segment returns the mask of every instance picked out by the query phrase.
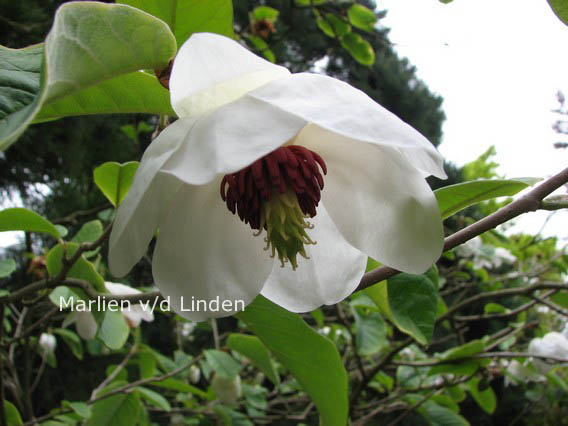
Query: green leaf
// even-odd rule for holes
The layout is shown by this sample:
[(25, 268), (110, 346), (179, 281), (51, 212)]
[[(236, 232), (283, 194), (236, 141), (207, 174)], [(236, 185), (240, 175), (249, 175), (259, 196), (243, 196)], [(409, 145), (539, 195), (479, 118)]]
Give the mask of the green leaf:
[(260, 37), (253, 35), (246, 35), (247, 39), (251, 42), (256, 50), (260, 53), (268, 60), (273, 63), (276, 61), (274, 54), (267, 44), (265, 40)]
[(229, 336), (227, 343), (228, 347), (233, 350), (238, 352), (251, 360), (259, 369), (265, 373), (266, 377), (270, 380), (277, 386), (280, 384), (280, 378), (272, 361), (268, 350), (259, 338), (255, 336), (234, 333)]
[(96, 168), (93, 173), (95, 183), (111, 203), (116, 207), (121, 203), (130, 187), (139, 164), (138, 162), (129, 162), (122, 164), (115, 162), (107, 162)]
[(236, 361), (233, 357), (226, 353), (218, 350), (205, 350), (204, 353), (206, 359), (218, 376), (230, 381), (234, 379), (238, 374), (242, 368), (241, 364)]
[[(429, 376), (435, 375), (443, 373), (461, 375), (468, 375), (473, 373), (482, 366), (488, 364), (491, 360), (483, 359), (477, 360), (465, 360), (459, 363), (450, 363), (437, 365), (431, 368), (428, 373)], [(463, 345), (450, 349), (443, 353), (437, 358), (441, 361), (449, 361), (473, 356), (484, 351), (485, 345), (482, 340), (473, 340)]]
[(548, 2), (550, 6), (556, 15), (564, 24), (568, 25), (568, 2), (565, 1), (567, 0), (548, 0)]
[[(129, 394), (120, 393), (98, 401), (92, 405), (92, 415), (86, 423), (87, 426), (99, 426), (103, 425), (124, 426), (128, 426), (135, 425), (142, 413), (143, 408), (141, 404), (137, 393), (127, 393)], [(106, 387), (98, 396), (102, 396), (110, 391), (125, 385), (125, 381), (117, 381)]]
[(511, 196), (541, 180), (534, 178), (519, 178), (507, 180), (499, 179), (470, 181), (444, 187), (435, 191), (435, 193), (443, 220), (448, 217), (467, 207), (480, 202), (503, 196)]
[(10, 276), (12, 273), (16, 268), (16, 262), (12, 259), (1, 259), (0, 262), (0, 278), (4, 278)]
[(59, 335), (72, 352), (74, 356), (81, 360), (83, 359), (83, 346), (81, 340), (77, 334), (67, 329), (60, 328), (53, 330), (53, 333)]
[(373, 11), (362, 5), (358, 4), (354, 4), (348, 9), (347, 14), (350, 22), (353, 26), (362, 30), (372, 32), (377, 21), (377, 17)]
[(568, 309), (568, 292), (560, 292), (551, 296), (551, 298), (550, 298), (553, 302), (566, 309)]
[(345, 21), (339, 17), (332, 13), (326, 13), (324, 17), (320, 16), (317, 17), (316, 22), (319, 28), (328, 36), (332, 38), (340, 38), (346, 35), (351, 32), (351, 26)]
[(439, 358), (442, 361), (446, 361), (469, 357), (475, 355), (484, 351), (485, 345), (483, 341), (476, 339), (478, 340), (473, 340), (465, 344), (448, 350), (442, 354)]
[(233, 9), (231, 0), (118, 0), (117, 3), (127, 4), (142, 10), (160, 19), (168, 24), (176, 39), (178, 48), (189, 38), (191, 34), (199, 32), (207, 32), (220, 34), (232, 38), (234, 37), (233, 28)]
[(417, 409), (418, 412), (426, 418), (431, 426), (468, 426), (471, 424), (463, 417), (449, 408), (439, 405), (432, 401), (426, 401), (422, 406)]
[(371, 66), (375, 61), (375, 53), (373, 48), (370, 43), (362, 38), (359, 34), (353, 33), (349, 33), (340, 38), (340, 42), (343, 47), (347, 50), (356, 61), (363, 65)]
[(118, 311), (107, 309), (104, 313), (102, 321), (98, 330), (97, 337), (109, 348), (113, 350), (117, 350), (123, 347), (128, 337), (130, 329), (122, 313)]
[(390, 278), (387, 282), (389, 306), (395, 325), (402, 331), (408, 334), (417, 340), (420, 344), (426, 344), (431, 340), (434, 328), (438, 306), (438, 295), (436, 286), (425, 275), (414, 275), (403, 273)]
[(329, 0), (295, 0), (295, 4), (298, 6), (314, 6), (324, 4), (324, 3)]
[(139, 392), (140, 396), (151, 404), (167, 412), (171, 411), (171, 406), (167, 400), (163, 396), (156, 392), (146, 388), (139, 386), (133, 388)]
[[(106, 292), (104, 285), (104, 279), (96, 270), (93, 264), (81, 256), (73, 266), (72, 266), (67, 275), (69, 277), (81, 279), (87, 281), (94, 286), (95, 289), (100, 292)], [(64, 254), (68, 258), (72, 257), (79, 247), (78, 243), (65, 243), (66, 251), (61, 244), (58, 244), (49, 251), (46, 257), (46, 264), (49, 276), (54, 277), (58, 275), (62, 268)]]
[(85, 243), (92, 243), (96, 241), (102, 235), (103, 231), (103, 227), (102, 223), (98, 220), (93, 220), (84, 224), (71, 240), (71, 242), (78, 243), (78, 244)]
[(252, 15), (255, 20), (264, 20), (268, 21), (273, 22), (278, 18), (279, 14), (278, 10), (271, 7), (265, 6), (258, 6), (252, 10)]
[(482, 409), (489, 414), (492, 414), (495, 410), (497, 405), (497, 401), (496, 396), (492, 388), (489, 386), (482, 390), (479, 389), (480, 380), (474, 376), (467, 384), (470, 392), (473, 398)]
[(63, 406), (71, 408), (75, 413), (84, 419), (88, 419), (91, 415), (92, 413), (90, 408), (86, 403), (82, 402), (75, 402), (63, 401)]
[(0, 46), (0, 151), (4, 150), (20, 136), (40, 108), (44, 92), (40, 89), (43, 49), (43, 45), (40, 44), (17, 50)]
[(386, 325), (381, 315), (377, 312), (372, 312), (367, 315), (360, 314), (354, 307), (353, 312), (357, 328), (356, 339), (356, 344), (357, 352), (363, 356), (372, 355), (378, 352), (388, 343), (386, 337)]
[(23, 208), (11, 208), (0, 211), (0, 232), (11, 231), (21, 231), (46, 233), (55, 237), (56, 238), (60, 238), (60, 234), (56, 227), (49, 221), (33, 211)]
[(4, 410), (6, 417), (6, 421), (8, 426), (21, 426), (23, 423), (19, 412), (17, 408), (13, 404), (8, 401), (4, 400)]
[[(1, 106), (4, 113), (0, 127), (0, 149), (4, 149), (21, 134), (37, 113), (40, 107), (53, 104), (53, 108), (44, 113), (42, 120), (53, 118), (59, 107), (67, 114), (69, 109), (78, 98), (90, 105), (102, 100), (102, 96), (90, 100), (86, 93), (78, 93), (108, 80), (144, 69), (165, 68), (176, 51), (175, 38), (165, 23), (139, 10), (123, 5), (107, 4), (99, 2), (68, 2), (57, 10), (52, 28), (46, 39), (45, 46), (39, 45), (17, 51), (3, 48), (0, 64), (0, 94), (6, 95)], [(78, 111), (72, 111), (69, 115), (92, 113), (86, 105), (77, 105)], [(64, 99), (63, 107), (54, 104)], [(107, 98), (116, 98), (116, 94), (107, 94)], [(77, 94), (75, 101), (66, 98)], [(42, 49), (44, 60), (42, 64)]]
[(304, 389), (310, 396), (318, 409), (320, 416), (320, 424), (328, 426), (344, 426), (347, 421), (348, 408), (347, 387), (347, 375), (340, 356), (332, 342), (312, 329), (303, 321), (299, 315), (289, 312), (269, 301), (262, 296), (258, 296), (243, 312), (237, 315), (262, 341), (280, 362), (283, 366), (287, 367)]
[(508, 312), (509, 310), (503, 306), (499, 304), (491, 302), (491, 303), (486, 304), (484, 307), (484, 313), (487, 314), (499, 314)]
[(207, 399), (208, 394), (193, 386), (179, 380), (171, 378), (161, 381), (152, 382), (148, 383), (149, 385), (163, 388), (185, 393), (191, 393), (200, 397), (204, 399)]
[(101, 114), (138, 113), (176, 115), (171, 106), (169, 92), (159, 82), (155, 76), (144, 72), (137, 71), (113, 78), (83, 89), (63, 98), (42, 106), (32, 123), (38, 123), (70, 116)]

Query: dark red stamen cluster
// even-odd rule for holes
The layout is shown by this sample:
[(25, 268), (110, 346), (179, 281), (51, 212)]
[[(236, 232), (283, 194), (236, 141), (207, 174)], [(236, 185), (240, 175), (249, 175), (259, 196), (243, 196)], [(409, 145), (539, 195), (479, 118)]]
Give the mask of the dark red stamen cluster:
[(316, 214), (316, 208), (321, 198), (321, 191), (324, 186), (323, 178), (320, 170), (326, 175), (327, 169), (324, 159), (316, 153), (298, 145), (281, 147), (256, 161), (251, 165), (235, 173), (225, 175), (220, 186), (221, 197), (233, 215), (236, 211), (242, 221), (249, 224), (252, 229), (261, 229), (261, 209), (262, 203), (270, 200), (274, 192), (284, 193), (289, 190), (295, 192), (301, 209), (304, 214), (314, 218)]

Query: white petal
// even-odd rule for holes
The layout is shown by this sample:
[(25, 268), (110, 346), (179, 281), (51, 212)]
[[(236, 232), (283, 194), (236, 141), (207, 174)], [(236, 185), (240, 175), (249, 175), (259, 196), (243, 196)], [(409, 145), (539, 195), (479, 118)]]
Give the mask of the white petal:
[[(219, 194), (220, 178), (213, 182), (202, 186), (184, 186), (179, 192), (169, 214), (160, 225), (160, 233), (154, 253), (153, 264), (153, 273), (155, 281), (162, 294), (169, 299), (171, 308), (183, 317), (197, 321), (213, 317), (229, 316), (237, 310), (221, 310), (223, 301), (231, 301), (234, 307), (243, 309), (234, 302), (242, 300), (245, 305), (251, 302), (259, 293), (271, 269), (273, 261), (263, 249), (264, 243), (262, 237), (254, 237), (251, 229), (228, 211)], [(218, 312), (210, 310), (217, 308), (208, 306), (210, 300), (219, 300)], [(208, 303), (206, 312), (196, 301), (204, 301)], [(196, 303), (193, 307), (193, 312), (181, 310), (192, 309), (192, 300)]]
[(270, 81), (290, 74), (286, 68), (271, 63), (261, 58), (249, 51), (238, 43), (226, 37), (209, 33), (198, 33), (193, 35), (180, 48), (174, 61), (169, 83), (172, 107), (179, 117), (185, 117), (199, 115), (235, 100), (247, 92), (261, 86)]
[(340, 232), (352, 245), (366, 254), (389, 266), (409, 273), (423, 273), (440, 257), (443, 245), (443, 231), (441, 217), (435, 197), (419, 171), (410, 166), (395, 149), (358, 142), (310, 125), (299, 135), (297, 142), (319, 153), (327, 163), (328, 170), (322, 195), (322, 202)]
[(305, 246), (310, 260), (298, 255), (298, 267), (294, 272), (288, 263), (283, 267), (276, 261), (261, 294), (275, 303), (293, 312), (305, 312), (310, 311), (324, 304), (334, 304), (344, 299), (353, 292), (359, 283), (367, 263), (367, 256), (351, 246), (338, 231), (325, 209), (320, 205), (314, 218), (309, 220), (314, 224), (314, 229), (308, 231), (309, 236), (318, 244)]
[(87, 341), (95, 337), (97, 330), (97, 324), (93, 315), (90, 311), (77, 311), (73, 313), (76, 315), (76, 321), (75, 325), (78, 335)]
[(174, 175), (179, 179), (191, 184), (200, 185), (211, 181), (218, 174), (226, 174), (240, 170), (292, 139), (308, 123), (300, 117), (245, 95), (238, 100), (222, 107), (198, 119), (183, 137), (183, 146), (165, 164), (161, 171)]
[(119, 283), (115, 283), (106, 281), (105, 284), (106, 289), (112, 294), (115, 295), (130, 295), (139, 294), (142, 293), (138, 290), (126, 285)]
[(350, 138), (374, 144), (396, 147), (412, 165), (422, 171), (424, 175), (434, 175), (441, 178), (446, 177), (443, 167), (443, 158), (426, 138), (413, 128), (374, 101), (363, 92), (339, 80), (317, 74), (301, 73), (273, 81), (251, 92), (248, 96), (256, 98), (302, 118), (321, 127)]
[(176, 153), (183, 141), (184, 137), (193, 126), (194, 121), (180, 119), (165, 129), (152, 143), (145, 151), (131, 187), (128, 193), (118, 208), (110, 238), (109, 251), (109, 267), (112, 274), (119, 277), (125, 275), (140, 259), (146, 253), (147, 247), (155, 232), (160, 216), (167, 207), (180, 184), (171, 175), (160, 173), (160, 169), (167, 160)]

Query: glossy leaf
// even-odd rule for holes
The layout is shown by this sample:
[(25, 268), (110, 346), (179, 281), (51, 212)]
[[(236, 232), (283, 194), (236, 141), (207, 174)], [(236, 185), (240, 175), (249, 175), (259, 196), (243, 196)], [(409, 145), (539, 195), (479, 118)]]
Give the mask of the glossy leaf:
[(234, 36), (233, 29), (233, 9), (231, 0), (119, 0), (117, 3), (127, 4), (142, 10), (158, 18), (167, 23), (174, 35), (177, 42), (178, 48), (187, 40), (192, 33), (203, 32), (209, 32), (224, 35), (231, 38)]
[[(99, 400), (91, 406), (92, 415), (86, 423), (86, 426), (99, 426), (103, 425), (124, 426), (128, 426), (135, 425), (141, 415), (142, 407), (137, 393), (121, 393)], [(117, 381), (106, 387), (98, 396), (101, 396), (110, 391), (126, 384), (124, 381)]]
[(43, 105), (32, 123), (37, 123), (69, 116), (101, 114), (138, 113), (175, 115), (170, 103), (169, 93), (158, 81), (154, 75), (138, 71), (116, 77), (78, 91), (54, 102)]
[(262, 54), (267, 60), (273, 63), (276, 61), (275, 55), (274, 54), (264, 39), (260, 37), (252, 35), (247, 35), (247, 39), (252, 43), (254, 47), (257, 52)]
[(7, 425), (12, 426), (21, 426), (23, 423), (19, 412), (17, 408), (13, 404), (8, 401), (4, 400), (3, 402), (4, 406), (4, 410), (6, 417)]
[(362, 5), (358, 4), (354, 4), (349, 8), (347, 12), (350, 23), (355, 27), (365, 31), (372, 31), (377, 21), (377, 17), (373, 11)]
[(363, 356), (372, 355), (378, 352), (388, 343), (386, 339), (386, 325), (381, 315), (377, 312), (371, 312), (366, 315), (359, 313), (355, 307), (353, 313), (357, 327), (356, 340), (356, 344), (357, 352)]
[(262, 296), (258, 296), (243, 312), (237, 315), (262, 341), (280, 362), (284, 366), (288, 368), (312, 399), (320, 413), (320, 423), (327, 426), (345, 426), (347, 419), (348, 408), (347, 387), (347, 375), (340, 356), (332, 342), (311, 329), (297, 314), (291, 313), (269, 301)]
[(125, 196), (130, 187), (139, 164), (138, 162), (129, 162), (122, 164), (114, 162), (107, 162), (96, 168), (93, 174), (95, 183), (109, 201), (116, 207), (118, 206)]
[(236, 361), (233, 357), (226, 353), (218, 350), (205, 350), (204, 354), (207, 361), (216, 373), (216, 374), (224, 379), (229, 381), (234, 380), (242, 368), (241, 364)]
[(332, 38), (340, 38), (345, 35), (351, 32), (351, 26), (345, 21), (339, 17), (332, 13), (327, 13), (321, 17), (321, 15), (316, 18), (316, 23), (321, 30), (328, 36)]
[[(39, 45), (17, 51), (3, 49), (0, 65), (0, 85), (6, 97), (3, 102), (7, 108), (0, 127), (0, 149), (4, 149), (18, 137), (43, 105), (45, 111), (40, 121), (64, 115), (75, 115), (86, 113), (104, 112), (97, 109), (96, 104), (105, 99), (100, 93), (95, 99), (88, 96), (97, 92), (93, 87), (108, 80), (144, 69), (165, 68), (176, 51), (175, 38), (165, 23), (139, 10), (128, 6), (86, 1), (66, 3), (59, 8), (55, 16), (53, 25), (44, 45)], [(116, 94), (107, 94), (108, 99), (117, 98)], [(117, 107), (111, 112), (127, 112)], [(47, 109), (48, 104), (53, 104), (52, 109)], [(92, 89), (81, 94), (87, 87)], [(21, 86), (23, 91), (14, 91)], [(123, 96), (125, 101), (132, 97)], [(126, 86), (122, 86), (122, 96)], [(45, 59), (42, 65), (42, 54)], [(126, 108), (131, 111), (137, 108)]]
[(540, 179), (530, 178), (518, 178), (520, 179), (501, 180), (479, 180), (461, 183), (444, 187), (435, 191), (442, 218), (446, 218), (471, 205), (484, 201), (503, 196), (512, 196), (536, 182)]
[[(420, 414), (426, 418), (431, 426), (469, 426), (470, 424), (465, 418), (448, 408), (431, 401), (427, 401), (421, 406), (417, 410)], [(418, 403), (418, 400), (414, 403)]]
[(482, 409), (489, 414), (492, 414), (495, 410), (497, 405), (497, 401), (496, 396), (492, 388), (488, 386), (484, 389), (480, 389), (480, 381), (477, 377), (473, 377), (468, 383), (468, 388), (473, 398)]
[(370, 43), (362, 38), (359, 34), (353, 33), (349, 33), (340, 38), (341, 44), (351, 55), (356, 61), (363, 65), (371, 66), (375, 61), (375, 53), (373, 48)]
[[(81, 256), (68, 272), (67, 277), (82, 279), (89, 282), (98, 292), (106, 292), (104, 285), (104, 279), (96, 270), (93, 264)], [(60, 243), (49, 251), (46, 257), (46, 264), (49, 276), (54, 277), (58, 275), (61, 270), (63, 257), (65, 255), (69, 258), (74, 254), (79, 247), (77, 243), (66, 243), (66, 251)]]
[(10, 208), (0, 211), (0, 232), (9, 231), (21, 231), (46, 233), (58, 238), (61, 236), (57, 228), (49, 221), (33, 211), (23, 208)]
[(390, 278), (387, 282), (388, 296), (390, 310), (395, 324), (400, 330), (408, 334), (417, 340), (420, 344), (426, 344), (431, 340), (434, 328), (438, 306), (438, 295), (436, 286), (425, 275), (414, 275), (403, 273)]
[(75, 402), (63, 401), (63, 406), (71, 408), (74, 412), (84, 419), (88, 419), (91, 415), (92, 413), (90, 408), (86, 403), (82, 402)]
[(138, 392), (140, 396), (151, 404), (158, 408), (167, 412), (171, 411), (171, 405), (163, 396), (158, 393), (147, 388), (142, 387), (138, 386), (133, 389)]
[(187, 393), (191, 393), (205, 399), (207, 398), (207, 394), (198, 388), (176, 379), (168, 378), (169, 379), (154, 382), (150, 382), (149, 385), (166, 389), (174, 390), (180, 392)]
[(548, 0), (548, 2), (550, 6), (556, 15), (564, 24), (568, 25), (568, 3), (564, 0)]
[(270, 353), (259, 338), (255, 336), (234, 333), (229, 336), (227, 342), (227, 346), (231, 349), (243, 355), (248, 358), (265, 374), (268, 379), (278, 386), (280, 383), (280, 378), (272, 361), (270, 358)]
[(71, 240), (71, 242), (78, 243), (90, 243), (94, 242), (101, 236), (103, 232), (103, 228), (102, 223), (98, 220), (93, 220), (84, 224)]
[(62, 328), (53, 330), (53, 333), (60, 336), (71, 351), (75, 357), (82, 361), (83, 357), (83, 352), (84, 354), (82, 342), (79, 336), (75, 333), (70, 330)]
[(0, 45), (0, 151), (4, 150), (21, 135), (41, 106), (43, 92), (40, 90), (43, 49), (43, 45), (35, 45), (22, 49), (10, 49)]
[(16, 268), (16, 262), (12, 259), (1, 259), (0, 262), (0, 278), (4, 278), (10, 276), (12, 273)]

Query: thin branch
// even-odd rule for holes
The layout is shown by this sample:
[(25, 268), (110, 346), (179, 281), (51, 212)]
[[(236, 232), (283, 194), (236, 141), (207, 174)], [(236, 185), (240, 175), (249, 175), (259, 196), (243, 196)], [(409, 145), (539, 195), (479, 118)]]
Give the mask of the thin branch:
[(498, 358), (502, 359), (517, 358), (529, 358), (529, 357), (561, 363), (568, 363), (568, 358), (540, 355), (530, 353), (516, 352), (490, 352), (486, 353), (481, 353), (465, 357), (456, 358), (448, 360), (437, 360), (415, 361), (392, 361), (391, 364), (398, 366), (427, 367), (440, 365), (461, 363), (465, 361), (469, 361), (479, 359), (488, 359)]
[(96, 399), (98, 393), (114, 380), (118, 375), (125, 367), (134, 354), (137, 352), (138, 347), (135, 343), (122, 361), (112, 372), (112, 373), (107, 376), (91, 393), (90, 400)]

